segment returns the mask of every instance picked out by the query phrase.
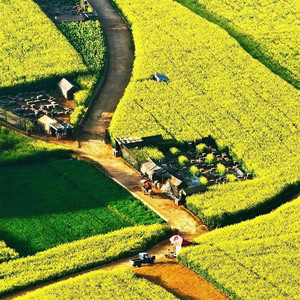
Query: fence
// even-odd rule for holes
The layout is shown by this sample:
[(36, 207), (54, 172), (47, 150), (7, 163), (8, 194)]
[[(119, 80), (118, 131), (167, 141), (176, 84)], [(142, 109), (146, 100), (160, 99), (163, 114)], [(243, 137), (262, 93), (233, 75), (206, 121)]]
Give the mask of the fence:
[(22, 130), (26, 131), (32, 125), (31, 121), (28, 120), (23, 117), (18, 116), (9, 111), (6, 110), (0, 107), (0, 119)]
[(139, 168), (139, 164), (137, 160), (130, 150), (130, 149), (126, 148), (128, 147), (123, 146), (122, 149), (122, 155), (124, 159), (125, 159), (136, 168)]

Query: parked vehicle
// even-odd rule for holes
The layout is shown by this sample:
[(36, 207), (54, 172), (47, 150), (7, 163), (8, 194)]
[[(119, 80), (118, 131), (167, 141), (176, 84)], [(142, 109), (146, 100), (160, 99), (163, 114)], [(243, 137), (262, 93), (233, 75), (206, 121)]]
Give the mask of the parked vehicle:
[(130, 259), (129, 261), (131, 265), (137, 267), (141, 267), (143, 263), (147, 263), (154, 264), (154, 262), (156, 258), (155, 256), (149, 256), (149, 254), (145, 252), (141, 253), (139, 253), (138, 258), (134, 259)]

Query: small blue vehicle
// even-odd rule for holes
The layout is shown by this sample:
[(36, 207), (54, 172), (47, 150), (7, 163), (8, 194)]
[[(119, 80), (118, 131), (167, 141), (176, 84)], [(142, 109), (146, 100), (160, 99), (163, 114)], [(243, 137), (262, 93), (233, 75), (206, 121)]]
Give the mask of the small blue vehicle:
[(147, 263), (154, 264), (154, 262), (156, 258), (155, 256), (149, 256), (149, 254), (145, 252), (141, 253), (139, 253), (138, 258), (134, 259), (130, 259), (129, 261), (131, 265), (137, 267), (141, 267), (143, 263)]

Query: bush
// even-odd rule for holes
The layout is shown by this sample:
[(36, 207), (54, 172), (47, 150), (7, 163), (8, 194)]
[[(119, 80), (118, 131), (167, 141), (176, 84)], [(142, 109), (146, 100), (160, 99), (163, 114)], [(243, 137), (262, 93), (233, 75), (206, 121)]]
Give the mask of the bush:
[(79, 124), (81, 119), (85, 112), (85, 107), (83, 106), (79, 106), (75, 108), (70, 117), (70, 124), (74, 126), (75, 129)]
[(88, 90), (81, 90), (77, 92), (74, 95), (74, 101), (77, 106), (87, 106), (85, 105), (89, 102), (88, 101), (90, 95), (90, 91)]
[(183, 155), (181, 155), (180, 157), (179, 155), (178, 161), (181, 166), (187, 166), (189, 163), (189, 161), (187, 157)]
[(220, 163), (218, 163), (217, 166), (217, 171), (220, 175), (224, 176), (222, 175), (225, 175), (226, 171), (226, 169), (224, 165)]
[(93, 89), (93, 87), (97, 84), (98, 78), (99, 77), (97, 73), (93, 73), (95, 74), (89, 74), (79, 75), (75, 80), (76, 84), (81, 88), (79, 89), (85, 89), (90, 90), (88, 89)]
[(199, 183), (202, 185), (207, 185), (208, 183), (208, 179), (206, 177), (202, 176), (201, 176), (199, 180)]
[(2, 263), (2, 262), (17, 258), (19, 255), (14, 249), (7, 247), (6, 243), (5, 242), (0, 240), (0, 263)]
[(233, 182), (237, 180), (237, 177), (235, 175), (231, 174), (227, 174), (226, 177), (227, 182)]
[(159, 161), (165, 158), (164, 154), (156, 147), (145, 147), (141, 148), (135, 147), (137, 148), (131, 149), (131, 151), (139, 163), (141, 163), (145, 161), (148, 158), (154, 159)]
[(190, 173), (195, 176), (200, 176), (201, 173), (199, 169), (197, 168), (199, 167), (197, 167), (193, 165), (193, 166), (190, 167)]
[(208, 149), (206, 144), (202, 143), (201, 143), (197, 145), (196, 148), (196, 153), (198, 154), (202, 154), (200, 153), (206, 152), (207, 148)]
[(205, 162), (209, 164), (212, 164), (216, 162), (214, 155), (212, 153), (208, 153), (210, 154), (207, 154)]
[(181, 150), (176, 147), (171, 147), (169, 151), (170, 151), (171, 154), (175, 155), (179, 155), (181, 152)]

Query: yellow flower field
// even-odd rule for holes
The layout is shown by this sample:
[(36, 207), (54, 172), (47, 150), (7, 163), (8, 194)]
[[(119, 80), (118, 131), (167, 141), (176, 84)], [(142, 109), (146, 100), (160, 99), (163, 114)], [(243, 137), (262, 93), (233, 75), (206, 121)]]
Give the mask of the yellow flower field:
[(277, 64), (282, 67), (287, 76), (294, 85), (300, 87), (300, 59), (299, 55), (300, 49), (300, 37), (299, 33), (300, 29), (299, 23), (300, 13), (300, 2), (296, 0), (263, 0), (245, 1), (239, 0), (235, 1), (225, 0), (177, 0), (188, 7), (193, 7), (203, 15), (211, 13), (221, 26), (228, 30), (241, 41), (252, 52), (254, 56), (259, 58), (263, 61), (267, 61), (262, 55), (273, 60), (273, 66), (271, 62), (271, 68), (280, 73), (283, 71), (278, 69)]
[(219, 288), (235, 299), (296, 299), (300, 294), (299, 284), (300, 280), (299, 270), (300, 264), (300, 223), (299, 219), (300, 209), (300, 197), (282, 206), (270, 214), (261, 216), (249, 221), (219, 229), (198, 237), (195, 241), (200, 245), (182, 250), (179, 260), (215, 284)]
[(102, 265), (131, 255), (138, 252), (146, 249), (151, 245), (156, 243), (167, 236), (169, 232), (169, 228), (165, 225), (155, 225), (130, 227), (109, 233), (88, 238), (61, 245), (38, 253), (34, 255), (8, 261), (0, 264), (0, 296), (29, 286), (56, 278), (62, 277), (67, 274), (76, 273), (83, 269), (90, 268), (97, 265)]
[(128, 268), (118, 268), (111, 271), (95, 271), (84, 275), (51, 285), (17, 298), (21, 300), (32, 299), (38, 300), (53, 299), (65, 300), (70, 299), (101, 299), (105, 300), (109, 299), (140, 300), (159, 300), (163, 299), (168, 300), (178, 299), (161, 287), (141, 278), (137, 278), (135, 274)]
[[(131, 81), (115, 113), (109, 130), (114, 137), (144, 136), (162, 133), (165, 139), (175, 139), (181, 141), (187, 141), (210, 135), (214, 137), (219, 145), (228, 147), (245, 165), (248, 170), (253, 171), (256, 176), (254, 180), (243, 183), (233, 183), (216, 187), (204, 195), (195, 195), (187, 200), (188, 207), (198, 214), (208, 223), (215, 226), (237, 221), (247, 216), (243, 213), (259, 208), (262, 203), (271, 203), (278, 194), (285, 194), (287, 190), (292, 193), (298, 188), (300, 170), (299, 157), (299, 106), (300, 92), (271, 71), (244, 51), (239, 44), (222, 29), (197, 15), (176, 2), (169, 0), (159, 1), (115, 0), (116, 4), (131, 23), (136, 55)], [(164, 74), (170, 79), (169, 83), (158, 83), (149, 79), (156, 72)]]
[(0, 9), (2, 13), (0, 20), (0, 41), (1, 45), (0, 52), (0, 88), (29, 83), (35, 81), (53, 76), (62, 75), (85, 71), (87, 70), (80, 56), (69, 43), (66, 39), (33, 1), (29, 0), (8, 1), (0, 0)]

